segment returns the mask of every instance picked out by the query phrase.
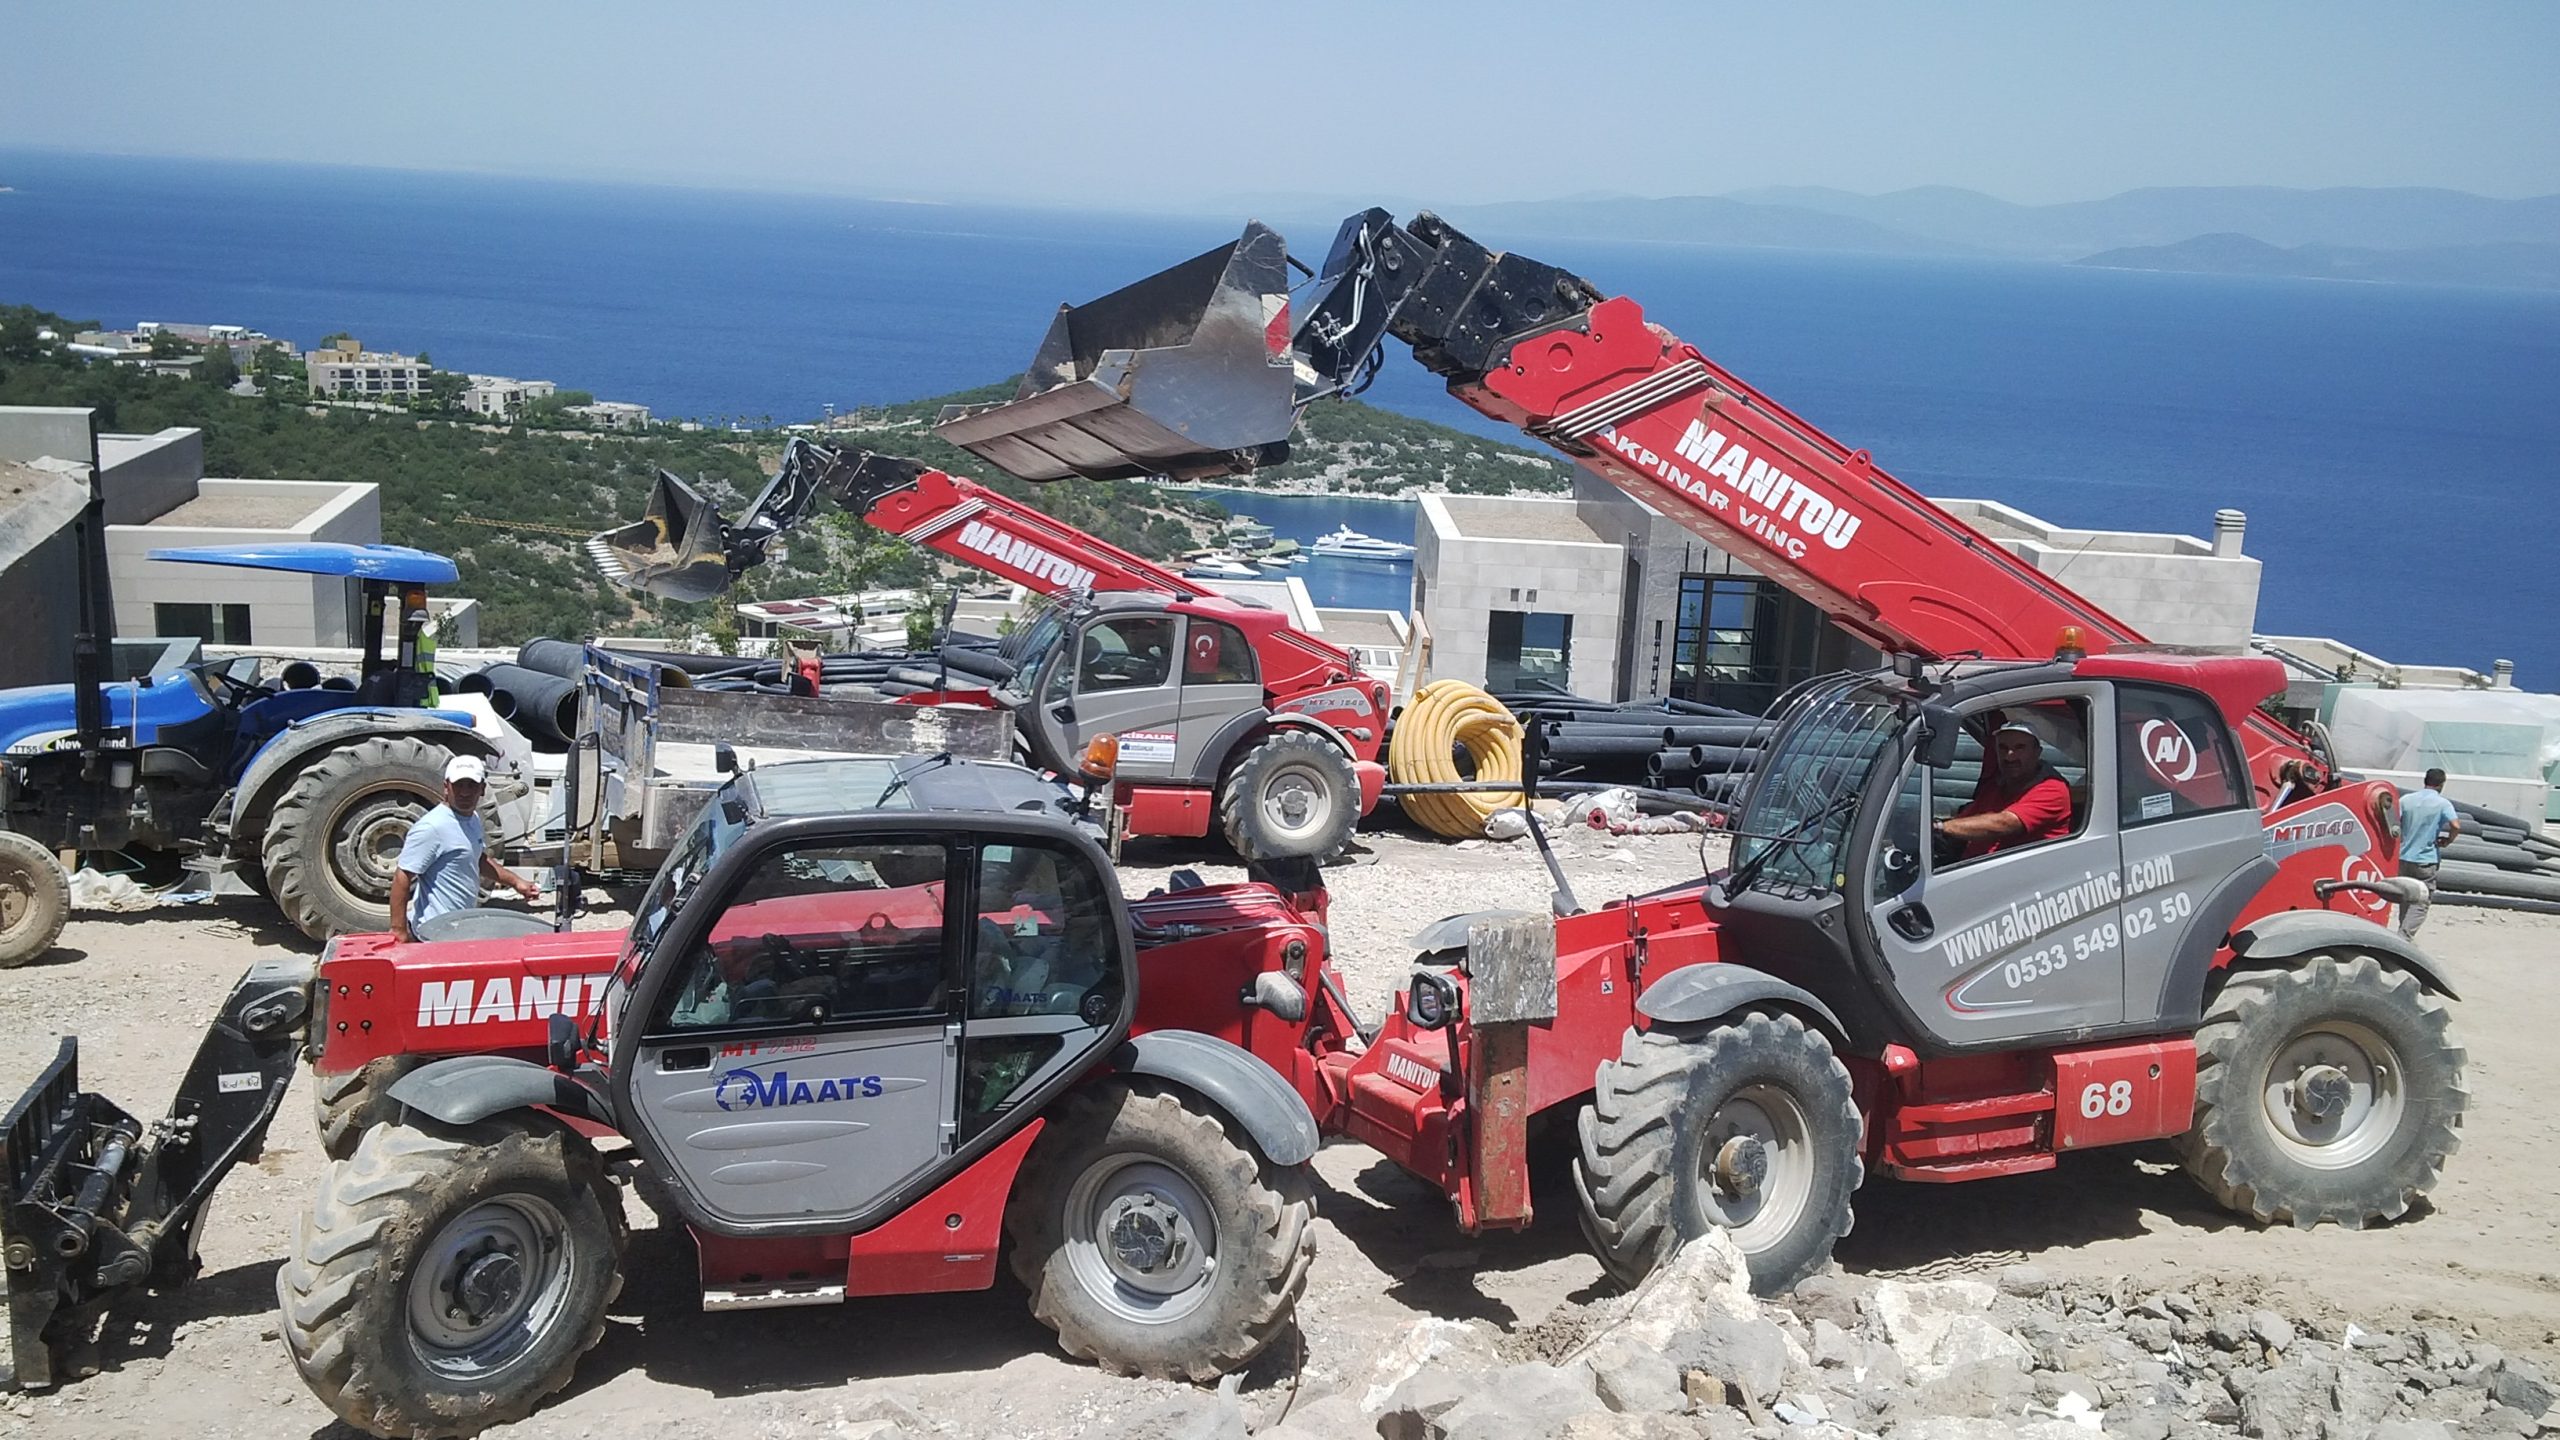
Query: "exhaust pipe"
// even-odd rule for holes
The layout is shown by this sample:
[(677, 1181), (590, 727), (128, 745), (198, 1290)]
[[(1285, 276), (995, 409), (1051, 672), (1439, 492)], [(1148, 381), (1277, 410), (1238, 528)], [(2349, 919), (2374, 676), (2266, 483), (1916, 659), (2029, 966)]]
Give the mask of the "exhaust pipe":
[(1013, 399), (991, 405), (947, 408), (934, 427), (941, 437), (1022, 479), (1205, 478), (1237, 474), (1284, 460), (1297, 411), (1299, 378), (1292, 350), (1287, 253), (1282, 236), (1257, 222), (1249, 224), (1240, 239), (1083, 305), (1062, 305)]
[(591, 537), (584, 546), (595, 568), (611, 583), (677, 600), (700, 602), (724, 591), (739, 572), (727, 553), (730, 528), (711, 501), (674, 474), (661, 470), (641, 520)]

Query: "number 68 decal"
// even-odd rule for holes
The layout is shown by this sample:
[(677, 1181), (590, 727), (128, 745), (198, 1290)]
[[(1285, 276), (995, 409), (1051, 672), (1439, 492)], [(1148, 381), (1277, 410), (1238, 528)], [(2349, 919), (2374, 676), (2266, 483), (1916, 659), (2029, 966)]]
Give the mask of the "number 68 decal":
[(2094, 1119), (2104, 1116), (2121, 1116), (2129, 1112), (2133, 1103), (2132, 1083), (2128, 1080), (2116, 1080), (2113, 1084), (2091, 1083), (2084, 1088), (2079, 1098), (2079, 1111), (2084, 1119)]

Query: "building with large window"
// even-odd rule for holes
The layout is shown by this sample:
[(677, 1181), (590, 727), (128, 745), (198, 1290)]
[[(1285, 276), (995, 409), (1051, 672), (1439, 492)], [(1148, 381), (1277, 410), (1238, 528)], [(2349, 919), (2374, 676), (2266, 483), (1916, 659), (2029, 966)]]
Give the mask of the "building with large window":
[[(1556, 691), (1609, 701), (1664, 695), (1758, 712), (1795, 684), (1814, 675), (1877, 662), (1878, 655), (1811, 604), (1650, 506), (1593, 475), (1579, 474), (1566, 497), (1427, 495), (1416, 521), (1415, 609), (1431, 636), (1430, 674), (1482, 682), (1495, 691)], [(2261, 563), (2241, 552), (2245, 521), (2237, 510), (2216, 513), (2212, 540), (2176, 534), (2064, 528), (1992, 501), (1936, 501), (2001, 546), (2160, 642), (2243, 654), (2254, 624)]]

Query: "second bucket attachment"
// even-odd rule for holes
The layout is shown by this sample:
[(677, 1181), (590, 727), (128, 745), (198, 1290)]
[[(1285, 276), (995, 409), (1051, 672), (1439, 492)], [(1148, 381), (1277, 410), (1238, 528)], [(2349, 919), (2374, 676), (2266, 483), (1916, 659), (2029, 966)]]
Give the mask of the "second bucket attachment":
[(935, 427), (943, 438), (1015, 476), (1033, 480), (1166, 476), (1189, 479), (1241, 474), (1284, 459), (1298, 407), (1296, 369), (1291, 351), (1287, 250), (1280, 234), (1252, 222), (1239, 240), (1082, 305), (1062, 306), (1013, 400), (984, 406), (947, 408)]

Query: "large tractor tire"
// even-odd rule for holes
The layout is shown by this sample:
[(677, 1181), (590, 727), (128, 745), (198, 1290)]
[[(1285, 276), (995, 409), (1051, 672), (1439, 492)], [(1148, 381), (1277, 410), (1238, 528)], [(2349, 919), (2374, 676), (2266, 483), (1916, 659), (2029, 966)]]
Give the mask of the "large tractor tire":
[(14, 831), (0, 830), (0, 968), (15, 968), (48, 952), (65, 924), (70, 911), (69, 878), (56, 855), (38, 842)]
[(1349, 756), (1324, 736), (1304, 729), (1279, 729), (1258, 742), (1231, 768), (1219, 791), (1218, 808), (1224, 835), (1238, 854), (1249, 861), (1310, 857), (1323, 861), (1339, 854), (1348, 843), (1359, 818), (1360, 787)]
[(1032, 1151), (1007, 1218), (1012, 1271), (1031, 1294), (1033, 1315), (1055, 1331), (1065, 1352), (1121, 1374), (1204, 1383), (1247, 1363), (1283, 1331), (1304, 1288), (1313, 1256), (1313, 1181), (1305, 1166), (1276, 1166), (1260, 1156), (1219, 1118), (1173, 1094), (1105, 1084), (1066, 1097)]
[(579, 1359), (601, 1338), (609, 1305), (620, 1289), (624, 1226), (617, 1193), (588, 1142), (555, 1125), (498, 1122), (455, 1130), (382, 1125), (365, 1132), (352, 1159), (332, 1166), (310, 1208), (297, 1223), (293, 1251), (277, 1277), (283, 1332), (294, 1361), (315, 1394), (351, 1426), (385, 1437), (463, 1437), (522, 1418), (567, 1383)]
[(2197, 1031), (2198, 1071), (2195, 1125), (2179, 1142), (2189, 1174), (2222, 1206), (2260, 1221), (2309, 1228), (2327, 1220), (2351, 1229), (2400, 1216), (2438, 1181), (2445, 1160), (2456, 1151), (2468, 1095), (2463, 1083), (2464, 1051), (2452, 1042), (2447, 1007), (2412, 975), (2367, 957), (2319, 955), (2288, 969), (2243, 971), (2228, 978)]
[(344, 1073), (312, 1075), (317, 1127), (323, 1152), (332, 1161), (352, 1159), (364, 1132), (398, 1119), (402, 1107), (388, 1097), (388, 1087), (423, 1061), (417, 1056), (384, 1056)]
[(263, 865), (271, 894), (290, 921), (316, 941), (347, 932), (379, 932), (389, 929), (388, 899), (400, 849), (411, 824), (439, 802), (448, 750), (413, 735), (374, 737), (328, 752), (304, 768), (275, 804), (263, 836)]
[(1581, 1113), (1575, 1177), (1585, 1233), (1612, 1276), (1632, 1286), (1682, 1243), (1720, 1225), (1746, 1257), (1755, 1293), (1780, 1294), (1822, 1267), (1852, 1223), (1851, 1197), (1862, 1181), (1861, 1120), (1848, 1074), (1825, 1038), (1792, 1015), (1752, 1013), (1732, 1022), (1628, 1032), (1619, 1059), (1601, 1065), (1593, 1097)]

